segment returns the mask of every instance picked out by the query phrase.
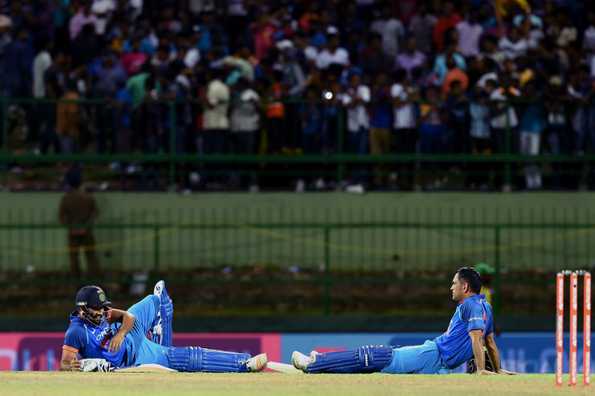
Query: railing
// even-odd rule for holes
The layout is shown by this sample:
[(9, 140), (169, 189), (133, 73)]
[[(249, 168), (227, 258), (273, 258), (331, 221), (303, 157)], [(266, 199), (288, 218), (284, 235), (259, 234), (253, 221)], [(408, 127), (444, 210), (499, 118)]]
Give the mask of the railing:
[[(485, 261), (494, 266), (495, 307), (499, 309), (501, 296), (507, 292), (503, 282), (516, 282), (523, 273), (552, 273), (561, 268), (569, 269), (589, 267), (595, 254), (593, 243), (595, 224), (589, 213), (566, 213), (575, 217), (575, 221), (524, 222), (510, 216), (506, 222), (479, 221), (467, 222), (451, 222), (454, 217), (464, 218), (470, 214), (454, 213), (433, 221), (423, 221), (429, 214), (393, 212), (372, 220), (357, 221), (357, 213), (338, 219), (329, 214), (328, 220), (298, 221), (284, 219), (284, 214), (260, 213), (241, 214), (236, 210), (178, 212), (179, 222), (171, 222), (177, 211), (152, 216), (154, 221), (100, 223), (95, 226), (97, 241), (95, 250), (105, 272), (141, 272), (183, 274), (198, 270), (214, 271), (218, 274), (257, 268), (268, 269), (278, 274), (304, 274), (308, 280), (321, 286), (320, 307), (327, 314), (332, 311), (333, 297), (338, 292), (337, 285), (356, 282), (410, 282), (422, 273), (450, 274), (459, 267)], [(36, 223), (32, 214), (9, 214), (0, 225), (0, 273), (26, 274), (45, 273), (68, 273), (68, 249), (66, 245), (66, 232), (61, 225)]]
[[(272, 151), (264, 144), (253, 153), (204, 153), (192, 142), (181, 148), (179, 139), (186, 134), (200, 136), (200, 130), (192, 124), (185, 134), (180, 135), (177, 102), (169, 101), (160, 102), (164, 108), (163, 127), (164, 134), (158, 143), (148, 151), (139, 146), (123, 150), (115, 147), (118, 132), (116, 126), (102, 118), (102, 109), (110, 103), (100, 100), (82, 100), (77, 102), (88, 109), (88, 123), (94, 131), (86, 137), (87, 144), (74, 154), (39, 154), (38, 141), (23, 137), (22, 147), (11, 147), (11, 138), (7, 110), (13, 104), (24, 107), (29, 128), (35, 129), (30, 135), (39, 138), (39, 131), (38, 106), (56, 104), (46, 100), (36, 101), (28, 99), (0, 98), (0, 113), (2, 120), (0, 166), (27, 165), (36, 170), (30, 178), (40, 177), (42, 165), (73, 161), (102, 167), (86, 173), (87, 180), (100, 181), (126, 176), (126, 172), (110, 169), (107, 165), (116, 163), (148, 165), (151, 169), (140, 176), (157, 179), (160, 190), (181, 182), (193, 169), (202, 176), (209, 175), (226, 185), (229, 174), (246, 179), (254, 175), (258, 178), (278, 178), (270, 183), (276, 187), (290, 179), (294, 182), (300, 178), (324, 178), (338, 184), (348, 179), (362, 177), (370, 181), (377, 172), (392, 173), (399, 178), (393, 187), (404, 189), (423, 188), (427, 181), (437, 175), (449, 180), (444, 189), (465, 189), (473, 185), (490, 184), (490, 188), (498, 189), (503, 186), (518, 185), (521, 189), (523, 173), (527, 165), (550, 166), (542, 171), (544, 178), (553, 181), (544, 183), (547, 188), (560, 189), (588, 188), (593, 186), (592, 168), (595, 157), (589, 150), (579, 156), (573, 152), (550, 153), (532, 156), (519, 154), (514, 148), (518, 133), (507, 127), (501, 148), (490, 154), (471, 154), (469, 150), (445, 154), (400, 153), (376, 155), (347, 153), (345, 108), (340, 107), (334, 129), (326, 132), (331, 142), (318, 153), (302, 154), (299, 142), (286, 142), (290, 150), (283, 152)], [(301, 133), (294, 118), (288, 127), (294, 133)], [(259, 137), (264, 143), (269, 137), (264, 124)], [(454, 167), (464, 176), (448, 174)], [(408, 180), (403, 186), (401, 180)], [(380, 168), (375, 165), (387, 165)]]

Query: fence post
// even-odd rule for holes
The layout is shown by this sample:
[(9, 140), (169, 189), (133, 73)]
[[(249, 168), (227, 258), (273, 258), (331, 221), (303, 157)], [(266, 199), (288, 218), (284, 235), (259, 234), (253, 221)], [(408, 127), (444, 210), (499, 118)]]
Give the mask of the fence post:
[(506, 125), (505, 147), (505, 151), (508, 158), (505, 163), (505, 168), (504, 183), (507, 192), (512, 189), (511, 176), (511, 162), (510, 158), (511, 150), (511, 139), (510, 110), (511, 108), (510, 101), (507, 100), (505, 109)]
[(7, 126), (8, 128), (7, 112), (6, 97), (2, 96), (0, 99), (0, 117), (2, 117), (2, 130), (1, 139), (2, 139), (0, 147), (0, 152), (7, 152)]
[(495, 249), (494, 254), (495, 276), (494, 293), (494, 311), (497, 315), (500, 311), (501, 305), (501, 229), (502, 229), (501, 225), (496, 225), (494, 229), (494, 245)]
[[(345, 153), (344, 147), (345, 125), (345, 120), (346, 112), (344, 108), (340, 106), (339, 111), (337, 127), (337, 152), (341, 154)], [(336, 178), (337, 186), (344, 179), (345, 173), (345, 162), (342, 161), (338, 163), (337, 170)]]
[(324, 313), (326, 316), (330, 315), (332, 302), (331, 299), (331, 290), (332, 284), (331, 285), (330, 261), (330, 227), (325, 225), (324, 230)]
[(160, 237), (159, 233), (160, 229), (158, 225), (153, 226), (153, 237), (154, 249), (153, 247), (154, 255), (154, 259), (153, 257), (154, 263), (154, 270), (158, 272), (160, 265)]
[(170, 147), (169, 154), (169, 186), (173, 186), (175, 183), (176, 174), (175, 169), (176, 163), (175, 165), (174, 159), (176, 155), (177, 149), (177, 124), (176, 113), (175, 100), (169, 102), (170, 129), (169, 142)]

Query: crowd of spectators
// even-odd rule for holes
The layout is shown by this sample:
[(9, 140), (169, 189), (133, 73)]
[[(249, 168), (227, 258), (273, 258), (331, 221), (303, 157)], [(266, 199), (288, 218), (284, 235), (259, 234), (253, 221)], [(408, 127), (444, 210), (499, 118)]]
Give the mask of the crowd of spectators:
[[(10, 129), (4, 146), (31, 147), (41, 153), (92, 151), (112, 153), (170, 151), (201, 154), (224, 153), (322, 154), (343, 151), (359, 154), (422, 153), (471, 153), (485, 155), (508, 152), (535, 155), (544, 153), (578, 155), (595, 151), (595, 13), (589, 1), (565, 0), (424, 1), (338, 0), (316, 1), (212, 0), (0, 0), (0, 95), (9, 98), (34, 98), (50, 100), (3, 107)], [(440, 188), (446, 177), (439, 171), (445, 164), (403, 164), (353, 167), (349, 182), (379, 189), (396, 182), (400, 188)], [(467, 172), (469, 187), (484, 188), (503, 184), (501, 165), (448, 164), (449, 170)], [(542, 189), (542, 166), (528, 163), (521, 169), (526, 189)], [(553, 180), (551, 187), (562, 187), (562, 180)]]

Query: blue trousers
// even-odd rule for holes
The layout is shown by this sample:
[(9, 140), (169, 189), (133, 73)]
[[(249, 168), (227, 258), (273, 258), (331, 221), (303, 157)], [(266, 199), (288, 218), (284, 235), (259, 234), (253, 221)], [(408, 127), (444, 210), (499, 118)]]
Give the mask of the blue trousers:
[(166, 367), (170, 366), (167, 357), (167, 353), (168, 347), (165, 347), (151, 341), (146, 336), (152, 325), (160, 308), (160, 298), (154, 295), (149, 295), (128, 309), (128, 312), (135, 316), (135, 320), (133, 328), (127, 335), (127, 366), (137, 366), (143, 364), (158, 364)]
[(127, 356), (126, 361), (126, 366), (136, 366), (144, 364), (157, 364), (180, 371), (197, 372), (248, 372), (246, 363), (251, 354), (220, 351), (197, 347), (168, 347), (157, 344), (147, 338), (147, 333), (151, 328), (160, 307), (160, 300), (158, 296), (150, 295), (134, 305), (127, 311), (135, 316), (135, 322), (133, 327), (126, 337)]
[(382, 370), (383, 373), (398, 374), (443, 374), (449, 372), (441, 357), (435, 341), (427, 340), (424, 344), (415, 346), (406, 346), (393, 349), (393, 357), (391, 363)]

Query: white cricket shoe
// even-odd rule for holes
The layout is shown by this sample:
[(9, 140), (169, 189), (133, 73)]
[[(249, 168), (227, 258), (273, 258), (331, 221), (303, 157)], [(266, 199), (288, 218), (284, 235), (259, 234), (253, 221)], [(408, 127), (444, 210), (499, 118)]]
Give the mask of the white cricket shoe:
[[(173, 313), (173, 307), (172, 302), (165, 288), (165, 283), (162, 279), (155, 284), (153, 294), (159, 298), (162, 306), (157, 313), (157, 319), (152, 329), (153, 341), (159, 344), (162, 344), (163, 338), (162, 315), (167, 315)], [(165, 310), (161, 309), (165, 307)], [(171, 309), (171, 312), (168, 311)]]
[(266, 353), (262, 353), (255, 356), (247, 360), (246, 365), (249, 371), (252, 372), (259, 372), (265, 369), (267, 365), (268, 361), (268, 358)]
[(162, 280), (161, 280), (157, 282), (154, 287), (154, 292), (152, 293), (160, 298), (165, 287), (165, 282)]
[(300, 369), (298, 370), (306, 371), (308, 366), (316, 360), (316, 355), (319, 354), (315, 351), (312, 351), (309, 356), (305, 355), (298, 351), (293, 351), (291, 358), (291, 362), (295, 368)]

